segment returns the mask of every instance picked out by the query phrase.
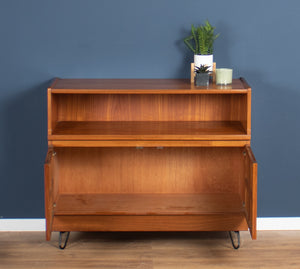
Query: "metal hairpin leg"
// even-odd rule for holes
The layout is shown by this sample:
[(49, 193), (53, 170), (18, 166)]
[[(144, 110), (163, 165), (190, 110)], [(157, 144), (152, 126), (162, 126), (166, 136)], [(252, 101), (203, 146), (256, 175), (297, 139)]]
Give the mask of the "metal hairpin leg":
[[(232, 245), (234, 249), (238, 249), (240, 246), (240, 232), (238, 231), (229, 231), (229, 233)], [(232, 233), (236, 234), (237, 238), (237, 245), (235, 242), (233, 238)]]
[[(62, 249), (66, 249), (64, 248), (68, 245), (67, 244), (69, 238), (70, 232), (61, 232), (59, 234), (59, 248)], [(62, 243), (62, 235), (64, 234), (66, 233), (66, 237), (63, 246)]]

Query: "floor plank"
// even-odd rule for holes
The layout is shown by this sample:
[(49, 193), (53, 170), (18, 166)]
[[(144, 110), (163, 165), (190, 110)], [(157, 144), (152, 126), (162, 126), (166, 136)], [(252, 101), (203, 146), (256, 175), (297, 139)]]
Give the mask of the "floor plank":
[(51, 268), (124, 268), (159, 269), (178, 268), (182, 269), (199, 268), (291, 268), (300, 268), (300, 231), (260, 231), (256, 241), (251, 240), (248, 232), (241, 232), (242, 247), (238, 250), (233, 250), (227, 233), (219, 232), (175, 233), (77, 233), (71, 233), (68, 245), (65, 250), (58, 249), (58, 233), (54, 233), (53, 239), (49, 242), (45, 241), (45, 236), (43, 232), (0, 232), (0, 268), (6, 269)]

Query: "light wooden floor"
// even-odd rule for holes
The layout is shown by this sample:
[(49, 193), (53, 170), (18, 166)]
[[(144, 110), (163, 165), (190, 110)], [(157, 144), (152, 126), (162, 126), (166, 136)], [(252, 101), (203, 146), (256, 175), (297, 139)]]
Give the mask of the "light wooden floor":
[(74, 269), (81, 268), (152, 268), (159, 269), (178, 268), (182, 269), (193, 268), (249, 268), (253, 269), (260, 268), (300, 268), (300, 231), (277, 231), (267, 232), (258, 232), (258, 240), (252, 241), (248, 233), (241, 232), (242, 245), (239, 250), (233, 250), (227, 233), (71, 233), (69, 243), (65, 250), (58, 249), (58, 233), (54, 233), (52, 241), (46, 242), (44, 232), (9, 232), (0, 232), (0, 268), (6, 269), (48, 268), (70, 268)]

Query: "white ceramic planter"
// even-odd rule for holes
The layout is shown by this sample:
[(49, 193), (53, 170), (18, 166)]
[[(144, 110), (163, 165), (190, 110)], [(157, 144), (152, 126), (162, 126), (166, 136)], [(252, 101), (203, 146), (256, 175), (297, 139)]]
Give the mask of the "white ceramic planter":
[(194, 66), (196, 67), (200, 67), (200, 65), (205, 65), (209, 66), (209, 71), (213, 71), (213, 55), (194, 55)]

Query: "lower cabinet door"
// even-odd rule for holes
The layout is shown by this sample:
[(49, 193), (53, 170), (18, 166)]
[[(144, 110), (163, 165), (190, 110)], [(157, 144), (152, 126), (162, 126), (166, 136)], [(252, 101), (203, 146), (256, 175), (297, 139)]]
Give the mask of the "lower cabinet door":
[(53, 220), (53, 208), (55, 192), (54, 190), (55, 186), (54, 180), (55, 174), (55, 165), (56, 161), (54, 149), (50, 148), (49, 147), (44, 165), (44, 183), (45, 195), (44, 193), (45, 201), (45, 207), (46, 229), (46, 239), (49, 240), (51, 239), (51, 235)]
[(250, 147), (251, 146), (246, 146), (244, 151), (243, 153), (244, 157), (245, 185), (245, 209), (246, 217), (248, 225), (252, 238), (252, 239), (256, 239), (257, 235), (256, 223), (257, 217), (257, 163), (253, 153)]

